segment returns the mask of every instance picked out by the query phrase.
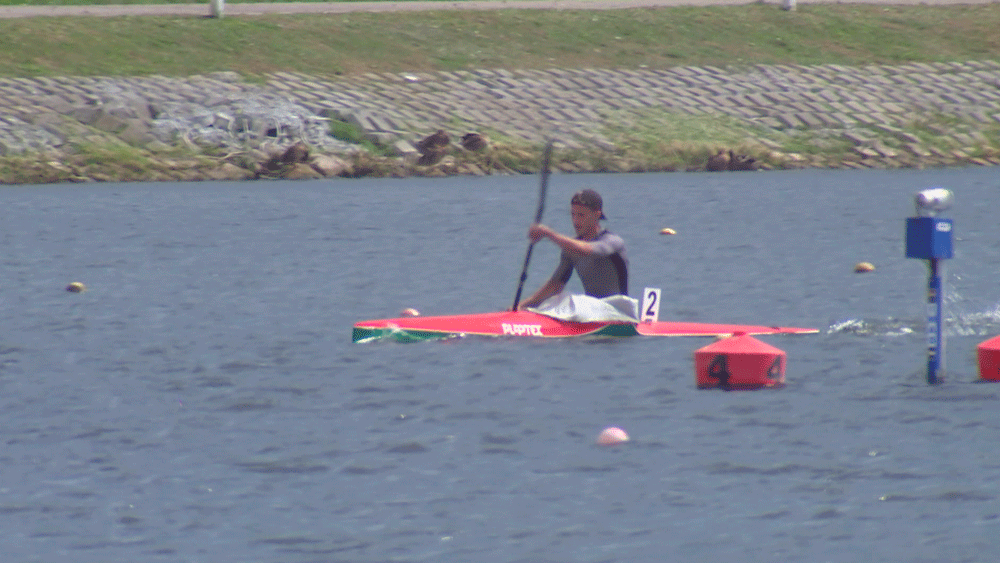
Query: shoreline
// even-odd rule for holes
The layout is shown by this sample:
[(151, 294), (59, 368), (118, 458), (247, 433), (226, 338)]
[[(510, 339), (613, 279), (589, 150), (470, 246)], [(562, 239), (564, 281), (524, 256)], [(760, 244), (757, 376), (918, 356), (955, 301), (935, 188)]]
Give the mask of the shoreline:
[[(754, 65), (746, 67), (677, 67), (662, 69), (613, 69), (481, 70), (425, 73), (387, 73), (337, 78), (280, 72), (267, 75), (263, 84), (248, 82), (231, 71), (190, 77), (74, 77), (0, 78), (0, 183), (22, 184), (83, 181), (218, 180), (379, 176), (428, 176), (536, 173), (541, 145), (550, 136), (558, 141), (554, 167), (564, 172), (617, 172), (821, 168), (886, 168), (1000, 164), (1000, 60), (847, 67), (836, 65)], [(443, 129), (451, 140), (432, 156), (418, 150), (421, 138)], [(719, 142), (684, 140), (685, 128), (708, 128), (719, 132)], [(485, 150), (462, 149), (459, 139), (470, 132), (490, 139)], [(300, 142), (308, 147), (309, 157), (283, 154)], [(728, 165), (729, 154), (753, 166)]]

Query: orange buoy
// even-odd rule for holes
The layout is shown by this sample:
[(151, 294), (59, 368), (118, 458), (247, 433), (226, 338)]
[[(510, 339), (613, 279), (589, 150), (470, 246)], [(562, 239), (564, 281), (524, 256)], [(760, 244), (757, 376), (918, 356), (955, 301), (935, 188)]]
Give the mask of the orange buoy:
[(977, 351), (980, 379), (988, 381), (1000, 381), (1000, 335), (978, 344)]
[(420, 316), (420, 312), (414, 308), (406, 308), (400, 311), (400, 315), (403, 317), (413, 317)]
[(866, 273), (875, 271), (875, 265), (869, 262), (860, 262), (855, 265), (854, 270), (855, 273)]
[(603, 430), (597, 437), (596, 442), (599, 445), (617, 445), (629, 441), (630, 438), (626, 432), (620, 428), (616, 427), (610, 427)]
[(725, 390), (754, 389), (765, 387), (780, 387), (785, 385), (785, 367), (787, 356), (785, 352), (744, 333), (735, 333), (732, 337), (717, 341), (695, 351), (694, 355), (697, 387), (701, 389), (720, 388)]
[(662, 228), (660, 232), (661, 235), (674, 235), (676, 234), (676, 230), (672, 228)]

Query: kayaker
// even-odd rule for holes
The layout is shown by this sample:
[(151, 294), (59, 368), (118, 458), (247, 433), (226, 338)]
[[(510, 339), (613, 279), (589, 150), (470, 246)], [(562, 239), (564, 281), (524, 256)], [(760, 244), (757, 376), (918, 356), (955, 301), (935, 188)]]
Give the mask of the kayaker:
[(551, 278), (532, 295), (518, 303), (518, 310), (536, 306), (548, 298), (561, 292), (575, 269), (579, 276), (586, 295), (599, 298), (628, 294), (628, 263), (624, 240), (619, 236), (601, 227), (600, 221), (605, 219), (602, 197), (593, 189), (583, 189), (571, 197), (571, 216), (576, 235), (576, 239), (563, 235), (542, 224), (532, 225), (527, 234), (533, 243), (547, 237), (562, 249), (560, 261)]

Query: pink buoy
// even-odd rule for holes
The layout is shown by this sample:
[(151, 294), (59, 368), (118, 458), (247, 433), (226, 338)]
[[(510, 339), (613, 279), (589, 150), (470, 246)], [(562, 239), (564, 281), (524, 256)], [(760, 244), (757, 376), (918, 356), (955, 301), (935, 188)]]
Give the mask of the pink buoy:
[(980, 379), (988, 381), (1000, 381), (1000, 335), (978, 344), (977, 351)]
[(787, 357), (786, 352), (739, 331), (731, 337), (717, 341), (695, 351), (694, 355), (697, 387), (701, 389), (718, 388), (726, 390), (757, 389), (764, 387), (780, 387), (785, 385), (785, 368)]
[(616, 427), (610, 427), (603, 430), (597, 437), (596, 442), (599, 445), (617, 445), (629, 441), (630, 438), (626, 432), (620, 428)]

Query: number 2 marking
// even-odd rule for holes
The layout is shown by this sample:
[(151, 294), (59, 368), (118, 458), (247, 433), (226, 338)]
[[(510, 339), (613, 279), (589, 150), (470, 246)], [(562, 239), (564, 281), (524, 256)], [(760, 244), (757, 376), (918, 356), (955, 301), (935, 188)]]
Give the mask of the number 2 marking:
[(659, 299), (661, 290), (658, 288), (647, 288), (643, 289), (643, 301), (641, 305), (641, 322), (657, 322), (658, 318), (660, 306)]

